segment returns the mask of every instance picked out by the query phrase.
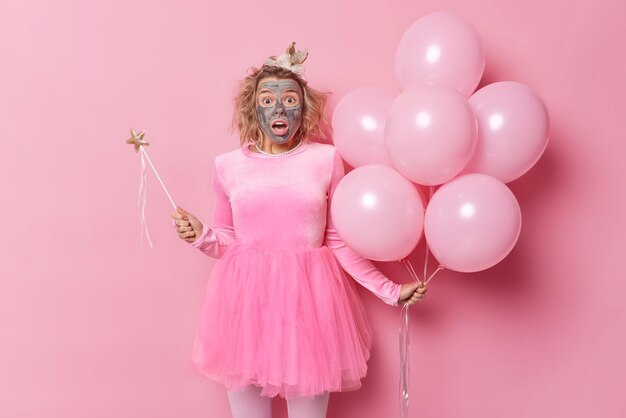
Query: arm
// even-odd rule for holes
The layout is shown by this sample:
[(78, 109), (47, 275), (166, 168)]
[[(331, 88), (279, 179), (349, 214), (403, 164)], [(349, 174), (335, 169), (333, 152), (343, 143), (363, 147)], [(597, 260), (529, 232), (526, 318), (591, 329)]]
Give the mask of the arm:
[(330, 248), (345, 271), (364, 287), (373, 293), (384, 302), (392, 306), (397, 306), (401, 288), (401, 285), (394, 282), (381, 273), (373, 264), (370, 260), (361, 256), (346, 245), (337, 232), (335, 228), (330, 215), (331, 199), (337, 185), (345, 173), (342, 161), (335, 149), (333, 160), (333, 170), (328, 195), (327, 222), (325, 234), (325, 244)]
[(213, 222), (211, 228), (206, 224), (203, 225), (203, 229), (201, 234), (196, 241), (192, 242), (191, 245), (210, 257), (216, 258), (220, 258), (224, 253), (229, 244), (236, 240), (236, 236), (234, 231), (231, 206), (228, 198), (218, 177), (217, 159), (214, 164), (212, 185), (214, 197), (214, 204), (215, 208)]

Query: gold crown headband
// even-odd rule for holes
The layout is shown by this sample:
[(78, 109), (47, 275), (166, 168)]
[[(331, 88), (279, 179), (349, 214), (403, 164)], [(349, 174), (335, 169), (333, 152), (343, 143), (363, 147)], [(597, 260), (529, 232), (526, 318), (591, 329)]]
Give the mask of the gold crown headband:
[(281, 67), (291, 71), (296, 74), (305, 79), (305, 69), (303, 64), (308, 55), (308, 47), (301, 51), (296, 51), (295, 46), (295, 42), (291, 42), (293, 43), (286, 49), (286, 53), (278, 56), (270, 56), (264, 63), (265, 65), (272, 66)]

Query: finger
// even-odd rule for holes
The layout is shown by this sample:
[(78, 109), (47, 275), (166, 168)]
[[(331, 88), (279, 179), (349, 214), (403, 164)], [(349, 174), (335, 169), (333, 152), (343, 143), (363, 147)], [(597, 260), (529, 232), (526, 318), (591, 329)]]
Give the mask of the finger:
[(190, 226), (186, 227), (181, 227), (183, 226), (179, 227), (178, 226), (178, 231), (181, 232), (185, 232), (193, 230), (194, 229)]
[(188, 217), (189, 213), (181, 209), (182, 208), (177, 207), (177, 211), (175, 213), (177, 218), (179, 219), (183, 219), (188, 220)]

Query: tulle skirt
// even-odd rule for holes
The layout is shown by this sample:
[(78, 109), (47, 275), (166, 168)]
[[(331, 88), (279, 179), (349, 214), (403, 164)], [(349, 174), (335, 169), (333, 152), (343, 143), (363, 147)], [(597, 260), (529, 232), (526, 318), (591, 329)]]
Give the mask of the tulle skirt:
[(327, 391), (331, 392), (355, 390), (361, 387), (361, 379), (365, 377), (372, 344), (372, 333), (364, 309), (353, 282), (340, 267), (331, 250), (325, 246), (314, 248), (290, 250), (259, 249), (234, 242), (214, 265), (209, 278), (193, 345), (192, 360), (200, 374), (222, 383), (230, 390), (242, 389), (249, 384), (262, 387), (261, 396), (312, 397)]

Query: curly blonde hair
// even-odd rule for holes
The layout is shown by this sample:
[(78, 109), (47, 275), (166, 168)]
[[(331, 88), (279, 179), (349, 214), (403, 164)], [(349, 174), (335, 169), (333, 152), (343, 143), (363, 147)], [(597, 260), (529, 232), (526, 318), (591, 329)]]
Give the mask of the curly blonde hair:
[(234, 100), (234, 110), (231, 127), (231, 134), (235, 130), (239, 130), (240, 142), (241, 146), (248, 141), (260, 142), (263, 137), (263, 133), (258, 120), (256, 101), (256, 92), (259, 81), (266, 77), (275, 77), (281, 79), (287, 78), (296, 81), (300, 86), (303, 93), (302, 120), (295, 137), (307, 142), (313, 135), (323, 139), (328, 138), (324, 130), (331, 131), (330, 125), (326, 119), (325, 112), (327, 101), (327, 95), (332, 93), (318, 91), (308, 86), (308, 82), (290, 70), (280, 67), (264, 65), (260, 68), (252, 67), (248, 68), (248, 75), (239, 83), (239, 91)]

